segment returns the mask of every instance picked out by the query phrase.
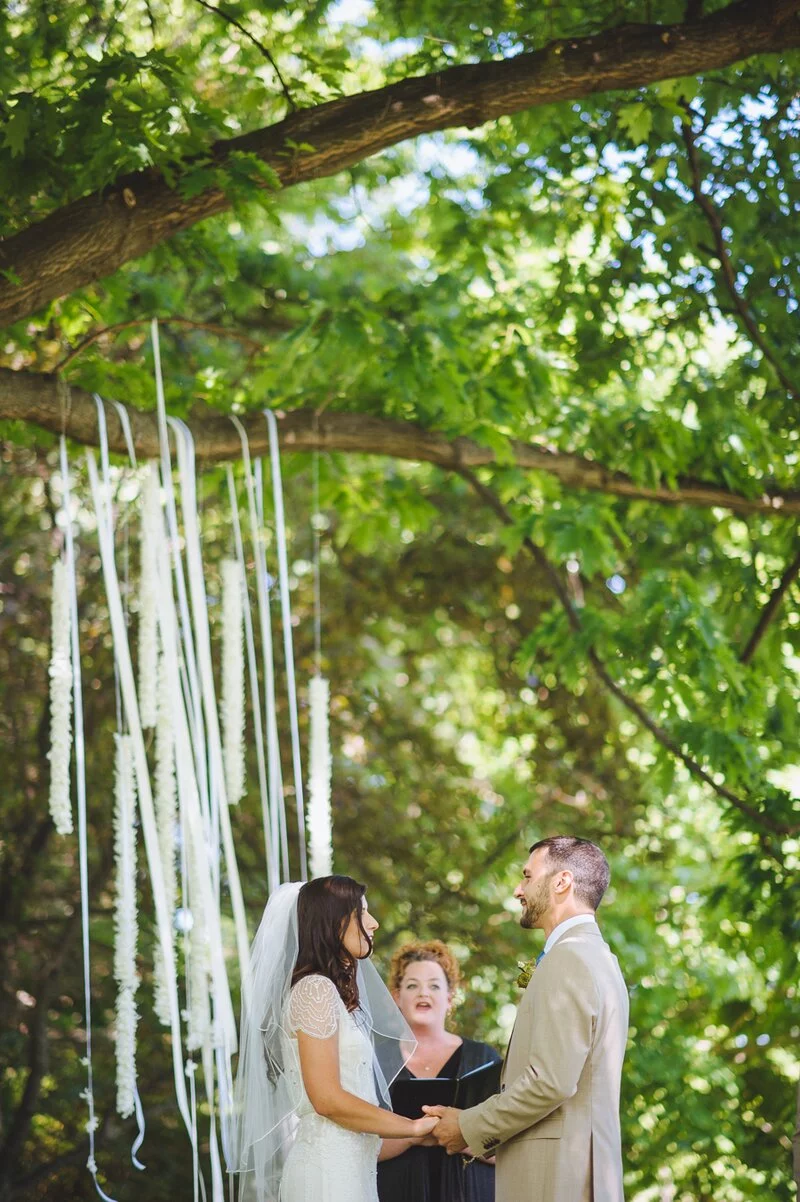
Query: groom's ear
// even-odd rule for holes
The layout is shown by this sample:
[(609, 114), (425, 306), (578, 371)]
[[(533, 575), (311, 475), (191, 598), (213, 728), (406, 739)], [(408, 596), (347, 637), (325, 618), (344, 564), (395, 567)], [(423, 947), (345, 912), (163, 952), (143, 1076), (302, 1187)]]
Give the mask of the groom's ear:
[(565, 869), (558, 873), (554, 885), (556, 892), (562, 894), (566, 892), (574, 882), (572, 871)]

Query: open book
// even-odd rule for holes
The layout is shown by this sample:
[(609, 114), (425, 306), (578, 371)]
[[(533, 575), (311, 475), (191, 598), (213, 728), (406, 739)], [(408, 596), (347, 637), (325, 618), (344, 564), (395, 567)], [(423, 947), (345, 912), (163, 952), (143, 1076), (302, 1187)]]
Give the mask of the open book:
[(422, 1105), (454, 1106), (459, 1109), (467, 1109), (478, 1104), (498, 1092), (502, 1065), (501, 1061), (490, 1061), (456, 1078), (396, 1079), (390, 1090), (393, 1108), (395, 1112), (410, 1118), (418, 1118), (423, 1116)]

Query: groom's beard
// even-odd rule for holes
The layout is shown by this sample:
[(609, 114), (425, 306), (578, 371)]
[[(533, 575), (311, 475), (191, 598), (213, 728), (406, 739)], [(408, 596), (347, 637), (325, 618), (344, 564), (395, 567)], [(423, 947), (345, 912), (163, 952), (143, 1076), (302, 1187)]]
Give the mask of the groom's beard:
[(534, 929), (540, 926), (542, 921), (548, 910), (550, 901), (549, 894), (549, 877), (538, 884), (534, 893), (529, 899), (523, 899), (523, 907), (519, 925), (524, 929)]

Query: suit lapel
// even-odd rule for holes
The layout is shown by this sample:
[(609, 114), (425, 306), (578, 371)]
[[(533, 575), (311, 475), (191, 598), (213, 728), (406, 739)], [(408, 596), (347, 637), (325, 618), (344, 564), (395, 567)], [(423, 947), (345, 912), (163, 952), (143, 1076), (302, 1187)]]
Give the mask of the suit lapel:
[[(512, 1029), (506, 1049), (501, 1074), (501, 1087), (504, 1082), (506, 1071), (514, 1037), (520, 1022), (521, 1013), (525, 1005), (528, 992), (532, 987), (533, 983), (533, 976), (531, 980), (524, 990), (517, 1009), (517, 1014)], [(530, 998), (527, 1003), (530, 1004)], [(533, 975), (535, 977), (535, 970)]]
[[(569, 928), (559, 936), (549, 950), (548, 955), (561, 941), (586, 938), (591, 939), (598, 938), (602, 939), (602, 934), (596, 921), (581, 923)], [(533, 986), (538, 966), (534, 970), (531, 980), (524, 991), (517, 1009), (517, 1014), (506, 1049), (501, 1072), (501, 1088), (504, 1083), (510, 1053), (515, 1034), (520, 1021), (520, 1017), (528, 992)]]

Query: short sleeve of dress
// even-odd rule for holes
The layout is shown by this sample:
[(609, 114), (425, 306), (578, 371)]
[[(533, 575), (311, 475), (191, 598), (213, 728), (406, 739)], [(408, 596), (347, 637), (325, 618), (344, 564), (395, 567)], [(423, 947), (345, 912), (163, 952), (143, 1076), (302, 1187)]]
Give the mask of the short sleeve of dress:
[(319, 975), (311, 975), (300, 980), (291, 990), (288, 1012), (289, 1027), (292, 1034), (300, 1032), (318, 1039), (326, 1039), (334, 1035), (338, 1028), (341, 1000), (335, 985), (329, 978)]

